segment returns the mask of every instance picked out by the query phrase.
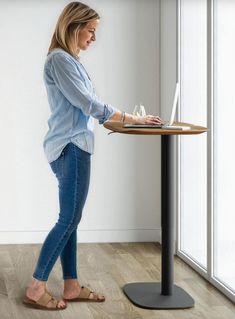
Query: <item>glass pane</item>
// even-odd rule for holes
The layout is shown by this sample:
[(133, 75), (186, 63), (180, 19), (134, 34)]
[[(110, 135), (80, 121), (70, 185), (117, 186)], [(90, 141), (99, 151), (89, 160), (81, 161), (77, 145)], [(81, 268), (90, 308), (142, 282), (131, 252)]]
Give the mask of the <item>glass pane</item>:
[[(207, 267), (207, 179), (207, 138), (206, 134), (199, 135), (183, 136), (181, 138), (181, 235), (180, 249), (203, 267)], [(207, 38), (207, 21), (206, 0), (198, 1), (181, 0), (181, 88), (181, 121), (206, 126), (207, 120)]]
[(235, 21), (234, 17), (235, 9), (235, 1), (225, 0), (217, 0), (214, 4), (215, 15), (214, 22), (214, 63), (215, 69), (214, 74), (215, 78), (214, 89), (215, 123), (214, 160), (214, 181), (215, 185), (214, 206), (214, 276), (231, 288), (235, 291), (235, 234), (234, 230), (235, 220), (234, 206), (235, 186), (235, 170), (234, 166), (235, 160), (235, 151), (234, 142), (235, 132), (234, 127), (235, 105), (235, 86), (234, 82), (235, 66), (235, 44), (234, 40), (235, 36)]

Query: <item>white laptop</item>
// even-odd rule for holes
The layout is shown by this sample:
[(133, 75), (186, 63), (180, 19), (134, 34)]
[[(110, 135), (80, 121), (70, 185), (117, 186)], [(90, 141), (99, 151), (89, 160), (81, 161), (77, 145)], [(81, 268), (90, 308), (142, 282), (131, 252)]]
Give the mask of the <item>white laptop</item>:
[(177, 81), (176, 86), (175, 93), (173, 103), (170, 119), (169, 121), (164, 123), (165, 124), (124, 124), (123, 127), (126, 128), (157, 128), (164, 129), (183, 130), (190, 129), (190, 127), (186, 126), (174, 126), (172, 125), (174, 121), (175, 114), (178, 100), (179, 96), (179, 84)]

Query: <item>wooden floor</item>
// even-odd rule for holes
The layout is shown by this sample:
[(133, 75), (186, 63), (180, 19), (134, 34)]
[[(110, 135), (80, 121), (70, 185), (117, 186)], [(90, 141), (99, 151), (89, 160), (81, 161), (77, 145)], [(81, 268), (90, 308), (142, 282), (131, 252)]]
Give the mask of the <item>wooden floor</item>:
[[(186, 290), (195, 299), (195, 308), (183, 310), (152, 310), (136, 307), (126, 298), (122, 291), (122, 287), (125, 283), (143, 281), (151, 282), (160, 280), (161, 251), (159, 245), (154, 243), (113, 243), (109, 244), (78, 244), (78, 273), (80, 283), (105, 294), (107, 300), (103, 303), (69, 303), (66, 310), (58, 312), (53, 312), (31, 309), (24, 306), (21, 301), (24, 295), (25, 289), (31, 278), (41, 245), (0, 245), (0, 319), (46, 319), (55, 318), (70, 319), (74, 318), (89, 319), (155, 319), (159, 318), (180, 319), (204, 319), (235, 319), (235, 305), (203, 279), (193, 270), (177, 257), (175, 257), (175, 283)], [(63, 283), (59, 259), (51, 272), (47, 285), (50, 292), (57, 297), (61, 296), (63, 289)]]

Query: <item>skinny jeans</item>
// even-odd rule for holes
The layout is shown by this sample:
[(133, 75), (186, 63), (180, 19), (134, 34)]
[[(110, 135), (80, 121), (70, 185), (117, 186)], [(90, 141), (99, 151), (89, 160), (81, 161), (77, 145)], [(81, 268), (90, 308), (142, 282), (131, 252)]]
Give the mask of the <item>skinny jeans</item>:
[(62, 266), (63, 279), (70, 279), (77, 278), (77, 227), (81, 219), (83, 208), (85, 204), (88, 192), (90, 180), (90, 176), (91, 154), (82, 150), (73, 143), (68, 143), (62, 151), (58, 159), (50, 163), (51, 168), (58, 181), (59, 199), (59, 211), (58, 220), (48, 234), (42, 246), (33, 276), (35, 278), (43, 281), (47, 281), (50, 273), (59, 255)]

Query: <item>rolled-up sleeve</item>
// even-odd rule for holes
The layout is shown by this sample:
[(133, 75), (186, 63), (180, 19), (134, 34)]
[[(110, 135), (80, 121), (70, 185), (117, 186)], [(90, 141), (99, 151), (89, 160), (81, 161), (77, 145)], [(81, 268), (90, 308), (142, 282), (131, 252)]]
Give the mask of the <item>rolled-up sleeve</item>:
[(53, 56), (51, 66), (51, 75), (56, 85), (65, 97), (72, 105), (81, 109), (84, 114), (89, 115), (99, 120), (99, 124), (102, 124), (112, 116), (112, 115), (119, 110), (108, 104), (103, 103), (97, 96), (93, 90), (89, 91), (85, 85), (84, 81), (78, 70), (76, 65), (72, 58), (68, 57), (60, 53), (58, 53)]

